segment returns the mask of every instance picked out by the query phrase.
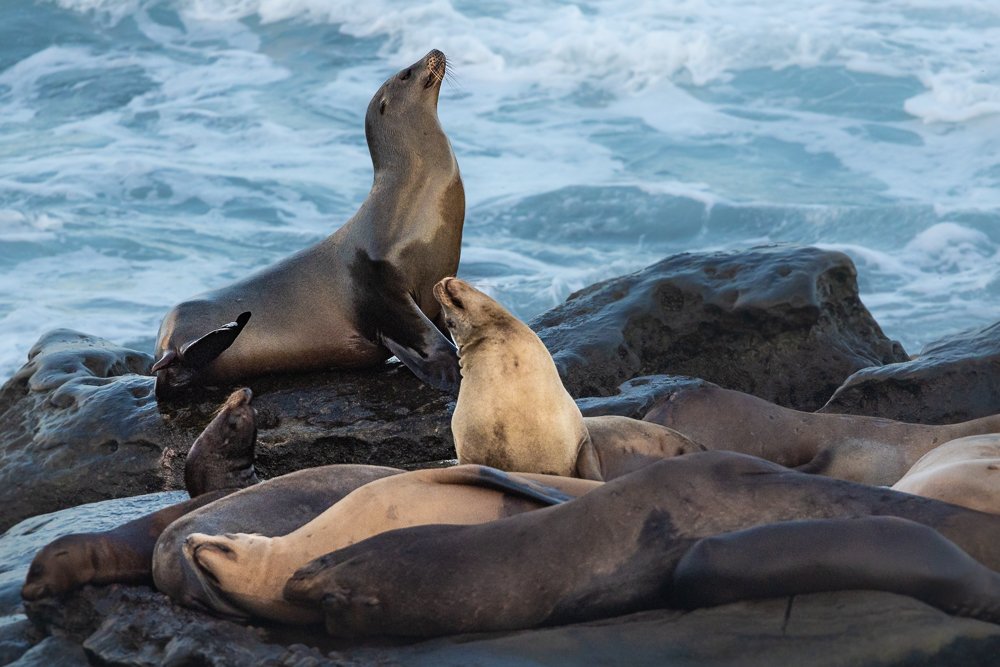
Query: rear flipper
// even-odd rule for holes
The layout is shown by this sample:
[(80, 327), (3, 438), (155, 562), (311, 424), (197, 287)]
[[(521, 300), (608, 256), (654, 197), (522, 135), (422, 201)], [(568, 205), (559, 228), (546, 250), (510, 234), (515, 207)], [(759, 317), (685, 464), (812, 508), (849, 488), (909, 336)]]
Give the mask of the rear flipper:
[(404, 302), (399, 304), (400, 311), (394, 314), (400, 318), (392, 330), (383, 330), (379, 336), (379, 342), (387, 348), (422, 381), (448, 393), (457, 394), (460, 381), (460, 374), (456, 347), (422, 311), (413, 299), (407, 294)]
[(234, 343), (251, 317), (251, 312), (244, 312), (237, 317), (236, 321), (228, 323), (192, 341), (187, 342), (178, 350), (170, 349), (166, 351), (151, 369), (156, 376), (155, 393), (158, 400), (168, 400), (183, 394), (200, 384), (200, 377), (205, 368)]
[(741, 600), (778, 597), (836, 590), (878, 590), (910, 596), (953, 614), (1000, 623), (1000, 575), (979, 563), (934, 529), (908, 520), (892, 517), (870, 517), (858, 519), (809, 520), (781, 522), (706, 538), (695, 543), (678, 564), (672, 582), (671, 601), (685, 608), (713, 606)]

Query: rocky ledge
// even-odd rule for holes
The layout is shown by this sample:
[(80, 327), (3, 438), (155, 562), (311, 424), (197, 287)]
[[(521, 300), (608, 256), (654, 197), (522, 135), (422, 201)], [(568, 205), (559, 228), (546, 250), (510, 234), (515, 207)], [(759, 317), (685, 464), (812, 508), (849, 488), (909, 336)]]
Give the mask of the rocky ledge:
[(850, 376), (820, 411), (827, 412), (873, 415), (908, 422), (936, 424), (956, 423), (994, 414), (1000, 412), (1000, 322), (992, 325), (955, 334), (929, 344), (911, 361), (863, 369)]
[[(855, 268), (844, 254), (811, 248), (775, 247), (732, 253), (687, 254), (670, 257), (639, 272), (589, 287), (534, 321), (533, 325), (552, 352), (571, 394), (594, 397), (580, 402), (586, 414), (638, 415), (676, 380), (636, 377), (661, 373), (691, 375), (798, 409), (818, 408), (849, 375), (862, 368), (907, 359), (899, 345), (885, 337), (858, 297)], [(181, 488), (184, 455), (226, 392), (209, 393), (182, 407), (159, 406), (154, 399), (150, 356), (83, 333), (60, 329), (44, 335), (30, 351), (29, 360), (0, 391), (0, 531), (26, 517), (90, 501)], [(364, 372), (323, 372), (248, 380), (259, 416), (258, 472), (264, 478), (322, 464), (348, 462), (401, 466), (454, 457), (449, 420), (453, 399), (423, 385), (397, 363)]]
[(144, 667), (189, 664), (220, 666), (256, 664), (320, 667), (338, 665), (552, 665), (607, 664), (691, 666), (792, 664), (797, 665), (991, 665), (1000, 651), (1000, 626), (950, 616), (911, 598), (875, 592), (843, 592), (734, 604), (686, 613), (669, 610), (657, 610), (588, 623), (503, 634), (448, 637), (414, 644), (391, 643), (352, 645), (328, 639), (321, 628), (296, 629), (248, 627), (175, 606), (166, 597), (145, 587), (112, 586), (100, 588), (88, 587), (62, 601), (30, 605), (28, 612), (34, 626), (51, 637), (30, 650), (57, 656), (86, 656), (92, 664)]

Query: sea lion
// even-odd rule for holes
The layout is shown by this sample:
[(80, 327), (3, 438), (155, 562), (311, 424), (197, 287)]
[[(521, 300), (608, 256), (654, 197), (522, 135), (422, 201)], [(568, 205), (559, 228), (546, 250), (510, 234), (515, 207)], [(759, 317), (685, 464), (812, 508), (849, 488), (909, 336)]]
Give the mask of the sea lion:
[(152, 584), (152, 560), (154, 547), (158, 538), (165, 528), (178, 518), (231, 493), (234, 489), (212, 491), (139, 518), (107, 531), (90, 533), (75, 533), (58, 538), (41, 549), (33, 559), (21, 591), (22, 598), (29, 602), (52, 596), (61, 596), (87, 584), (104, 585), (113, 583), (134, 584)]
[(216, 415), (193, 444), (186, 457), (184, 475), (186, 488), (192, 498), (199, 496), (210, 490), (226, 488), (239, 489), (258, 483), (254, 465), (256, 437), (256, 414), (251, 404), (252, 392), (248, 387), (235, 390), (220, 407)]
[(201, 578), (203, 588), (212, 590), (211, 600), (223, 599), (226, 604), (220, 611), (227, 614), (234, 608), (243, 609), (245, 614), (286, 623), (316, 623), (323, 619), (317, 608), (294, 605), (284, 600), (282, 592), (286, 582), (295, 571), (313, 559), (381, 532), (414, 525), (482, 523), (566, 501), (599, 486), (599, 482), (554, 476), (509, 474), (484, 466), (458, 466), (453, 468), (420, 470), (379, 479), (355, 490), (311, 521), (287, 535), (272, 538), (256, 534), (232, 533), (220, 535), (192, 534), (185, 541), (183, 551), (188, 564)]
[(957, 424), (943, 425), (909, 424), (876, 417), (842, 414), (802, 412), (779, 406), (753, 396), (706, 383), (700, 386), (682, 388), (662, 400), (645, 415), (644, 420), (665, 426), (680, 432), (711, 450), (726, 450), (746, 453), (807, 472), (876, 485), (893, 485), (924, 454), (941, 444), (965, 436), (1000, 431), (1000, 414)]
[(956, 439), (936, 447), (920, 458), (892, 488), (899, 491), (936, 499), (989, 513), (1000, 514), (1000, 434), (987, 434)]
[(352, 491), (370, 482), (403, 472), (396, 469), (378, 466), (335, 464), (297, 471), (267, 480), (193, 511), (170, 524), (156, 542), (153, 557), (153, 578), (157, 589), (168, 595), (175, 601), (190, 607), (209, 610), (236, 617), (245, 617), (245, 611), (216, 598), (212, 589), (203, 587), (202, 580), (184, 557), (183, 546), (187, 537), (195, 532), (213, 535), (240, 532), (253, 532), (270, 537), (288, 534), (309, 522)]
[[(198, 384), (228, 382), (260, 374), (330, 368), (350, 369), (376, 366), (394, 354), (423, 381), (453, 392), (459, 379), (454, 346), (445, 334), (431, 289), (436, 281), (456, 271), (459, 261), (465, 204), (463, 184), (453, 150), (438, 121), (437, 104), (447, 60), (442, 52), (435, 50), (387, 80), (373, 96), (366, 113), (365, 132), (374, 168), (374, 181), (370, 193), (355, 215), (326, 239), (236, 283), (203, 294), (175, 306), (162, 321), (156, 346), (156, 397), (166, 400)], [(241, 313), (236, 322), (214, 331), (210, 330)]]
[[(339, 636), (400, 635), (423, 637), (464, 632), (503, 631), (595, 619), (664, 606), (700, 606), (717, 602), (709, 594), (713, 588), (740, 585), (758, 597), (824, 590), (830, 568), (838, 588), (872, 587), (908, 594), (921, 593), (923, 598), (949, 610), (988, 620), (1000, 620), (1000, 576), (987, 568), (1000, 569), (1000, 517), (885, 489), (797, 472), (757, 458), (730, 452), (703, 452), (660, 461), (606, 484), (570, 502), (475, 526), (422, 526), (386, 532), (319, 558), (297, 572), (284, 588), (288, 601), (322, 607), (328, 632)], [(678, 573), (678, 564), (704, 538), (796, 520), (807, 520), (806, 525), (784, 527), (772, 539), (767, 532), (735, 537), (736, 546), (700, 570), (696, 566), (719, 545), (711, 542)], [(794, 567), (794, 586), (757, 575), (778, 576), (767, 560), (775, 553)], [(923, 526), (895, 524), (899, 529), (866, 519), (878, 515), (905, 519)], [(860, 529), (813, 519), (865, 519)], [(681, 599), (675, 598), (674, 574), (684, 574)], [(879, 531), (891, 538), (905, 536), (900, 542), (878, 538)], [(828, 527), (839, 540), (822, 538)]]
[(458, 345), (462, 380), (451, 423), (459, 462), (487, 465), (506, 470), (607, 480), (663, 457), (703, 450), (698, 444), (678, 433), (622, 417), (584, 417), (566, 390), (548, 350), (534, 332), (487, 295), (458, 278), (446, 278), (434, 285), (434, 296), (441, 304), (446, 325)]
[(186, 458), (184, 476), (190, 500), (175, 504), (107, 531), (65, 535), (44, 546), (32, 560), (21, 594), (23, 599), (30, 601), (45, 597), (62, 595), (86, 584), (106, 584), (115, 583), (152, 584), (152, 556), (157, 539), (174, 520), (240, 489), (258, 483), (253, 466), (256, 437), (256, 415), (250, 404), (252, 394), (249, 389), (239, 389), (232, 393), (196, 440)]

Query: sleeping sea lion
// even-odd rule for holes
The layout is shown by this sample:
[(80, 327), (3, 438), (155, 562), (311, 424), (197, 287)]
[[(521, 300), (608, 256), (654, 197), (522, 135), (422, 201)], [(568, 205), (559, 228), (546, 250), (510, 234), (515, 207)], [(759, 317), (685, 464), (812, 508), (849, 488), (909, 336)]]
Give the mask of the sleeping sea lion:
[(1000, 433), (959, 438), (936, 447), (920, 458), (892, 488), (899, 491), (936, 499), (989, 513), (1000, 514)]
[(270, 479), (227, 496), (189, 513), (170, 524), (156, 542), (153, 557), (153, 577), (157, 589), (184, 605), (238, 617), (246, 616), (246, 612), (214, 597), (213, 589), (204, 587), (202, 577), (191, 568), (183, 553), (184, 542), (191, 533), (218, 534), (243, 532), (272, 537), (290, 533), (313, 519), (352, 491), (368, 483), (403, 471), (380, 466), (336, 464), (301, 470)]
[[(437, 103), (447, 60), (442, 52), (435, 50), (387, 80), (374, 95), (365, 114), (365, 131), (374, 169), (374, 183), (356, 215), (326, 239), (236, 283), (203, 294), (175, 306), (161, 323), (155, 352), (156, 396), (166, 400), (200, 384), (230, 382), (260, 374), (331, 368), (349, 369), (376, 366), (394, 354), (424, 381), (451, 392), (457, 386), (458, 372), (454, 346), (445, 334), (431, 289), (436, 281), (456, 271), (459, 261), (465, 205), (464, 190), (457, 162), (438, 120)], [(217, 329), (221, 322), (236, 321)]]
[(230, 533), (221, 535), (191, 534), (184, 543), (183, 551), (189, 566), (200, 576), (203, 588), (212, 591), (211, 600), (222, 600), (226, 603), (219, 611), (229, 613), (236, 607), (249, 615), (287, 623), (313, 623), (322, 621), (322, 614), (314, 607), (302, 607), (285, 601), (282, 592), (286, 582), (295, 571), (313, 559), (381, 532), (397, 528), (425, 524), (461, 524), (482, 523), (566, 501), (599, 486), (599, 482), (554, 476), (509, 474), (484, 466), (459, 466), (451, 468), (419, 470), (376, 480), (353, 491), (310, 522), (285, 536), (267, 537), (258, 534)]
[(700, 386), (682, 388), (662, 400), (645, 415), (644, 420), (665, 426), (680, 432), (711, 450), (725, 450), (746, 453), (807, 472), (876, 485), (892, 485), (923, 455), (938, 445), (963, 436), (1000, 431), (1000, 415), (949, 425), (909, 424), (876, 417), (843, 414), (802, 412), (776, 405), (753, 396), (707, 383)]
[(703, 606), (728, 601), (727, 589), (738, 591), (738, 597), (768, 597), (835, 589), (871, 588), (916, 596), (945, 610), (996, 622), (1000, 617), (1000, 517), (898, 492), (794, 471), (758, 458), (730, 452), (703, 452), (660, 461), (599, 487), (570, 502), (475, 526), (420, 526), (386, 532), (317, 559), (297, 572), (285, 587), (286, 600), (323, 609), (327, 631), (338, 636), (399, 635), (422, 637), (466, 632), (505, 631), (608, 617), (664, 606)]

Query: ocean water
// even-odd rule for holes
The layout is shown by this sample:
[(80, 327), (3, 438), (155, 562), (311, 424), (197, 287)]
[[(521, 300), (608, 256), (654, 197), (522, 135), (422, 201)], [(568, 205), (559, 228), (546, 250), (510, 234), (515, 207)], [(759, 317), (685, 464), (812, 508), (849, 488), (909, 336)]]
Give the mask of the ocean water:
[(461, 272), (526, 318), (557, 304), (572, 291), (681, 251), (738, 248), (769, 242), (812, 244), (846, 251), (858, 265), (863, 299), (887, 332), (913, 353), (939, 335), (1000, 320), (1000, 4), (992, 0), (887, 0), (604, 2), (434, 0), (429, 2), (309, 0), (4, 0), (0, 5), (0, 379), (17, 368), (40, 333), (67, 326), (151, 352), (159, 320), (174, 302), (250, 273), (326, 236), (350, 217), (370, 187), (371, 168), (362, 130), (368, 98), (386, 77), (436, 47), (447, 53), (454, 72), (442, 91), (439, 113), (463, 170), (468, 204)]

